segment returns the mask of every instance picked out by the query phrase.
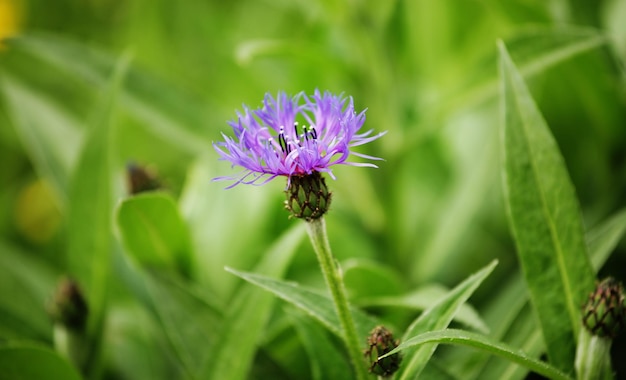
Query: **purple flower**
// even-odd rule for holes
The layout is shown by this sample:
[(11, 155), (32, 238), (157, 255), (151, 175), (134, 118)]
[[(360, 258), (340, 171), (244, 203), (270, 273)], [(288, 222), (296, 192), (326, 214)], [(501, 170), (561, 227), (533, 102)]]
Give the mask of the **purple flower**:
[(237, 112), (237, 120), (229, 122), (235, 134), (234, 139), (223, 134), (225, 141), (214, 143), (214, 147), (222, 159), (231, 162), (232, 166), (241, 166), (244, 170), (239, 175), (214, 178), (214, 180), (231, 180), (235, 181), (228, 189), (241, 183), (248, 184), (264, 184), (278, 176), (286, 176), (290, 182), (292, 176), (310, 175), (314, 172), (326, 172), (334, 179), (330, 166), (341, 164), (354, 166), (377, 167), (371, 163), (356, 163), (347, 161), (350, 155), (372, 160), (381, 160), (378, 158), (354, 152), (350, 148), (368, 143), (382, 136), (385, 132), (373, 135), (373, 130), (358, 134), (365, 120), (365, 109), (357, 114), (354, 109), (352, 97), (335, 96), (328, 92), (322, 94), (317, 89), (311, 97), (302, 92), (290, 98), (283, 91), (275, 98), (266, 93), (262, 108), (251, 110), (244, 105), (244, 113)]

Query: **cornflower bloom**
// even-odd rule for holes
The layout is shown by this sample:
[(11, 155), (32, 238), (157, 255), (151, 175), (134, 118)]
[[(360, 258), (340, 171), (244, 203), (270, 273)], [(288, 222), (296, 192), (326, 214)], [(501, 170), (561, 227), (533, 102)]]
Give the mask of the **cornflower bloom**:
[(241, 166), (244, 170), (240, 175), (220, 177), (214, 179), (236, 181), (227, 188), (231, 188), (241, 183), (248, 184), (264, 184), (278, 176), (288, 177), (288, 187), (292, 177), (310, 175), (316, 172), (325, 172), (335, 179), (330, 166), (341, 164), (376, 167), (373, 163), (360, 163), (347, 161), (351, 155), (371, 160), (379, 160), (379, 158), (353, 152), (352, 148), (372, 141), (382, 136), (385, 132), (373, 135), (373, 129), (363, 133), (358, 133), (365, 121), (365, 109), (357, 114), (351, 97), (335, 96), (328, 92), (321, 94), (318, 89), (311, 97), (301, 92), (291, 98), (281, 91), (276, 98), (267, 93), (260, 109), (252, 110), (244, 105), (244, 113), (237, 112), (237, 120), (229, 122), (235, 134), (234, 138), (222, 134), (225, 141), (213, 144), (221, 160), (230, 161), (233, 166)]

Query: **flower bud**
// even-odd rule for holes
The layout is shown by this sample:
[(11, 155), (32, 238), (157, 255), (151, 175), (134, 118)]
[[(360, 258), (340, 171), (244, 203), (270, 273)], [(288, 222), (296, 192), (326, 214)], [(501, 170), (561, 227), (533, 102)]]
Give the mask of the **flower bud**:
[(587, 301), (583, 308), (583, 325), (588, 329), (591, 334), (601, 337), (614, 338), (626, 327), (626, 307), (624, 303), (624, 290), (622, 284), (610, 277), (597, 284), (595, 291), (591, 292)]
[(292, 216), (310, 221), (320, 218), (327, 211), (331, 201), (331, 192), (329, 192), (324, 179), (319, 172), (314, 172), (308, 175), (295, 175), (290, 177), (290, 183), (286, 192), (287, 196), (285, 203), (285, 208), (290, 211)]
[(54, 321), (70, 330), (77, 331), (81, 331), (85, 329), (88, 315), (88, 306), (78, 285), (74, 280), (67, 278), (63, 278), (58, 285), (54, 296), (48, 307), (49, 313)]
[(401, 361), (401, 357), (399, 353), (391, 355), (382, 359), (377, 359), (381, 356), (395, 349), (399, 344), (399, 340), (394, 340), (391, 332), (382, 326), (376, 326), (371, 332), (367, 339), (368, 348), (364, 353), (370, 363), (369, 372), (379, 376), (385, 377), (390, 376), (398, 370)]
[(129, 193), (134, 195), (139, 193), (161, 189), (163, 186), (156, 173), (148, 167), (140, 166), (130, 162), (127, 166), (127, 181)]

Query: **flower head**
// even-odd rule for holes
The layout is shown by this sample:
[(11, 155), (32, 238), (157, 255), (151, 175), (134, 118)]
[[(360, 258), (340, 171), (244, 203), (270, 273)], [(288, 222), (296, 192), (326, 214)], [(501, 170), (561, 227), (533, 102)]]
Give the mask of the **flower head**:
[(590, 293), (587, 301), (583, 308), (583, 325), (594, 335), (602, 337), (614, 338), (620, 333), (626, 329), (626, 304), (623, 285), (612, 277), (609, 277), (598, 283), (594, 291)]
[(379, 357), (389, 353), (399, 345), (399, 341), (394, 339), (392, 333), (383, 326), (377, 326), (372, 330), (367, 338), (368, 349), (364, 352), (365, 357), (369, 359), (370, 365), (369, 372), (379, 376), (386, 377), (390, 376), (398, 370), (402, 358), (399, 353), (393, 354), (382, 359), (379, 359)]
[(229, 122), (235, 134), (234, 139), (223, 134), (225, 141), (214, 143), (214, 147), (222, 160), (230, 161), (233, 166), (240, 166), (245, 170), (237, 176), (218, 177), (214, 180), (231, 180), (235, 181), (228, 189), (241, 183), (248, 184), (263, 184), (278, 176), (286, 176), (289, 180), (294, 176), (310, 175), (315, 172), (326, 172), (334, 179), (330, 166), (340, 164), (375, 167), (373, 163), (356, 163), (347, 161), (351, 155), (372, 160), (378, 160), (378, 158), (354, 152), (350, 148), (368, 143), (380, 137), (385, 133), (373, 134), (372, 129), (363, 133), (358, 133), (365, 121), (365, 110), (356, 114), (352, 98), (332, 95), (329, 91), (322, 94), (317, 89), (311, 97), (301, 92), (291, 98), (281, 91), (276, 98), (267, 93), (260, 109), (252, 110), (244, 105), (244, 113), (237, 112), (237, 120)]

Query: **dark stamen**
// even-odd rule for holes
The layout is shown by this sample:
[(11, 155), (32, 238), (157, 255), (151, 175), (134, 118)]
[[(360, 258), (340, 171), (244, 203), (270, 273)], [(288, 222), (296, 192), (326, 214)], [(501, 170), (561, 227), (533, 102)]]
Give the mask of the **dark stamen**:
[(317, 133), (315, 128), (311, 126), (308, 133), (311, 135), (314, 140), (317, 139)]
[(281, 131), (278, 136), (279, 144), (283, 153), (289, 154), (289, 147), (285, 139), (285, 137), (282, 129), (281, 127)]

